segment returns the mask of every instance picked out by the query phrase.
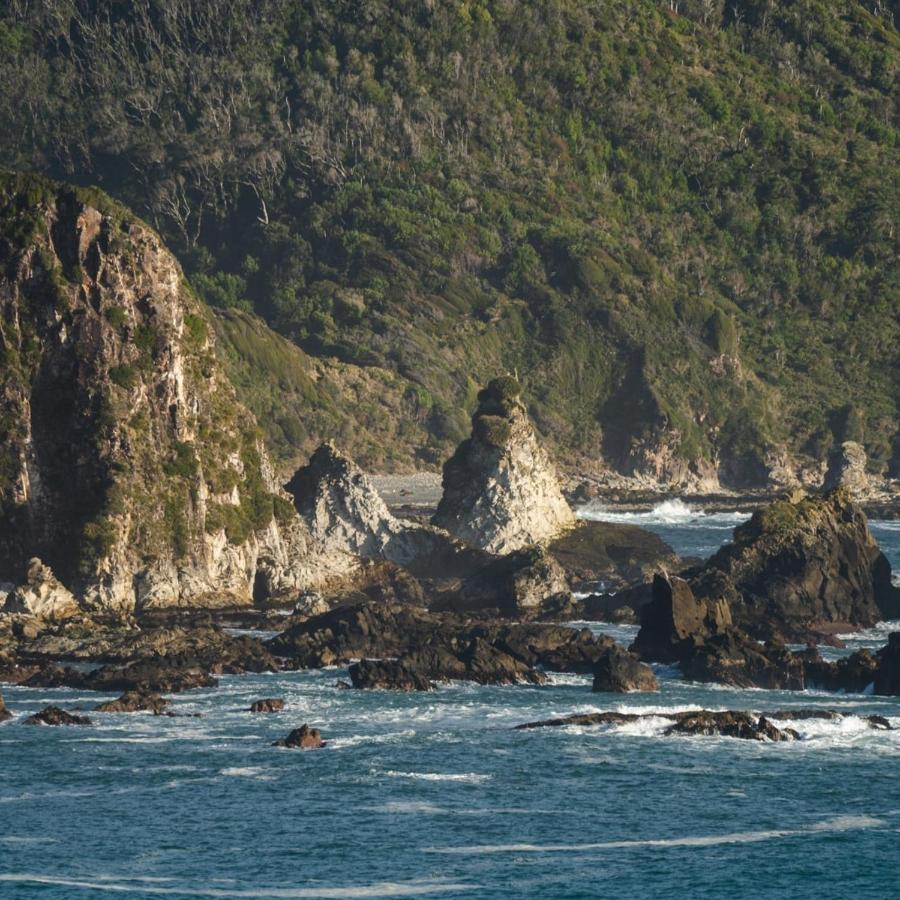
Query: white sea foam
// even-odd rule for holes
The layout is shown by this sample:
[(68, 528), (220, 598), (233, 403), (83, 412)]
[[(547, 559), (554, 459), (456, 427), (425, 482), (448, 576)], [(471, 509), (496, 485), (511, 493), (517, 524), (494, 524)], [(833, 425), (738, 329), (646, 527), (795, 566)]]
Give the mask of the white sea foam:
[(694, 509), (679, 498), (662, 501), (650, 510), (638, 512), (624, 512), (608, 508), (600, 502), (593, 501), (575, 511), (578, 517), (587, 520), (637, 524), (642, 525), (674, 525), (686, 527), (699, 526), (706, 528), (730, 528), (749, 519), (749, 514), (741, 511), (727, 511), (707, 513), (699, 509)]
[(429, 773), (407, 772), (392, 770), (372, 771), (374, 775), (384, 775), (390, 777), (439, 782), (483, 783), (490, 780), (493, 776), (489, 774), (471, 773), (460, 773), (456, 774), (444, 773)]
[(514, 844), (480, 845), (464, 847), (427, 848), (427, 852), (466, 855), (483, 854), (579, 852), (615, 849), (689, 847), (705, 847), (739, 843), (754, 843), (787, 837), (816, 835), (825, 832), (841, 832), (865, 830), (885, 826), (886, 822), (882, 819), (870, 816), (838, 816), (805, 827), (762, 831), (734, 832), (729, 834), (638, 840), (621, 840), (590, 843), (568, 844)]
[(28, 873), (0, 874), (0, 883), (48, 885), (79, 889), (129, 894), (137, 892), (144, 894), (234, 898), (298, 898), (304, 900), (341, 900), (345, 898), (376, 898), (409, 897), (478, 890), (477, 885), (437, 881), (391, 882), (343, 887), (274, 888), (256, 887), (252, 889), (164, 886), (157, 884), (148, 884), (146, 879), (121, 879), (106, 881), (99, 877), (89, 880)]
[(242, 777), (268, 781), (274, 780), (274, 776), (267, 773), (266, 769), (259, 767), (227, 767), (220, 770), (221, 775), (229, 777)]

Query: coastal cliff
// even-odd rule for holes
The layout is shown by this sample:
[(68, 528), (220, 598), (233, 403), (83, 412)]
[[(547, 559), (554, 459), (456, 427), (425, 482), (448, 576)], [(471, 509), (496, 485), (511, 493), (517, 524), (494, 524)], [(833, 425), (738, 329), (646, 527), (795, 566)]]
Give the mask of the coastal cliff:
[(333, 554), (319, 554), (286, 494), (280, 490), (253, 416), (239, 403), (216, 358), (211, 330), (204, 308), (188, 287), (178, 264), (152, 229), (99, 192), (74, 189), (27, 176), (3, 176), (0, 182), (0, 358), (0, 582), (21, 583), (30, 559), (39, 558), (85, 607), (119, 611), (178, 604), (225, 605), (244, 603), (339, 576), (354, 564)]

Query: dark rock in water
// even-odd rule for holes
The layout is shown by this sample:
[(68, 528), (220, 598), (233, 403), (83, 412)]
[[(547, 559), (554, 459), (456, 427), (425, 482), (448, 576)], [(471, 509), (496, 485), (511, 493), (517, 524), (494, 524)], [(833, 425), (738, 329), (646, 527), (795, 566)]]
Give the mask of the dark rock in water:
[(874, 692), (879, 695), (900, 695), (900, 632), (894, 632), (889, 635), (888, 643), (878, 654), (880, 665), (874, 684)]
[(201, 687), (214, 687), (218, 685), (218, 680), (199, 667), (171, 664), (164, 660), (138, 660), (137, 662), (124, 666), (105, 666), (84, 676), (80, 686), (88, 689), (102, 691), (138, 691), (146, 693), (177, 693)]
[(556, 476), (549, 458), (538, 442), (521, 397), (521, 387), (515, 379), (507, 377), (493, 380), (479, 395), (479, 405), (472, 419), (472, 436), (461, 443), (443, 469), (443, 494), (432, 522), (472, 546), (497, 554), (504, 554), (547, 541), (575, 524), (575, 517), (562, 495)]
[(467, 647), (460, 652), (459, 657), (466, 667), (466, 678), (481, 684), (515, 684), (525, 682), (536, 684), (545, 683), (547, 679), (545, 675), (483, 637), (475, 637)]
[(640, 662), (637, 656), (616, 645), (607, 648), (595, 663), (592, 692), (614, 692), (619, 693), (635, 691), (658, 691), (657, 679), (650, 667)]
[(29, 717), (25, 720), (25, 724), (36, 725), (64, 726), (83, 725), (91, 725), (92, 723), (88, 717), (75, 715), (55, 706), (50, 706), (39, 712)]
[(348, 667), (353, 688), (363, 689), (385, 689), (408, 692), (432, 690), (434, 686), (428, 679), (400, 662), (391, 660), (363, 660)]
[(604, 581), (611, 590), (647, 580), (660, 569), (677, 570), (681, 562), (672, 548), (656, 534), (634, 525), (603, 522), (582, 521), (547, 544), (547, 550), (561, 565), (574, 586)]
[(641, 610), (641, 629), (632, 647), (642, 658), (665, 663), (680, 662), (696, 646), (711, 636), (724, 633), (731, 625), (730, 611), (724, 601), (708, 603), (695, 597), (688, 582), (678, 577), (667, 578), (658, 574), (653, 581), (651, 602)]
[[(520, 730), (548, 727), (619, 725), (646, 719), (659, 719), (669, 720), (674, 723), (663, 731), (664, 736), (684, 735), (705, 736), (724, 736), (750, 740), (780, 742), (799, 739), (796, 729), (776, 727), (771, 720), (784, 721), (818, 718), (840, 721), (845, 716), (830, 710), (805, 710), (781, 711), (760, 714), (743, 711), (719, 711), (697, 710), (645, 714), (610, 712), (583, 714), (527, 723), (515, 727)], [(870, 716), (865, 718), (873, 729), (891, 729), (890, 723), (881, 716)]]
[(735, 624), (753, 636), (764, 640), (778, 635), (788, 639), (805, 639), (809, 632), (829, 623), (865, 627), (900, 615), (900, 590), (892, 585), (889, 563), (868, 530), (865, 516), (843, 487), (824, 496), (777, 502), (754, 513), (751, 520), (735, 529), (733, 543), (723, 546), (700, 570), (687, 574), (695, 595), (702, 600), (727, 599)]
[(272, 746), (300, 749), (317, 749), (325, 747), (326, 743), (322, 740), (321, 735), (319, 730), (305, 724), (299, 728), (292, 730), (286, 738), (274, 742)]
[(793, 729), (778, 729), (764, 716), (757, 716), (744, 712), (718, 712), (700, 711), (677, 718), (674, 724), (665, 730), (664, 735), (688, 735), (723, 736), (762, 741), (767, 740), (775, 742), (794, 740), (799, 739), (799, 734)]
[(589, 631), (535, 623), (501, 624), (468, 620), (458, 616), (429, 612), (415, 607), (367, 602), (338, 608), (300, 622), (269, 642), (272, 652), (288, 658), (291, 666), (302, 668), (351, 663), (355, 659), (396, 659), (411, 672), (430, 680), (463, 679), (484, 683), (501, 684), (521, 682), (542, 683), (546, 678), (536, 667), (556, 671), (591, 672), (597, 659), (613, 641), (605, 637), (594, 637)]
[(253, 702), (247, 711), (254, 713), (272, 713), (282, 711), (285, 707), (285, 700), (278, 698), (265, 698)]
[(95, 707), (97, 712), (118, 713), (127, 713), (145, 711), (151, 712), (155, 715), (161, 715), (169, 705), (169, 701), (157, 694), (138, 691), (126, 691), (118, 699), (102, 703)]
[(1, 692), (0, 695), (0, 722), (6, 721), (12, 718), (12, 714), (8, 710), (6, 706)]
[(803, 690), (806, 686), (806, 672), (803, 657), (772, 641), (762, 645), (735, 628), (711, 637), (685, 652), (679, 662), (682, 673), (688, 680), (726, 684), (738, 687), (755, 687), (769, 689)]
[(532, 546), (508, 554), (493, 561), (466, 579), (458, 592), (445, 603), (437, 604), (436, 608), (447, 608), (459, 612), (494, 609), (502, 616), (525, 617), (538, 615), (548, 603), (564, 604), (572, 600), (565, 572), (558, 562), (543, 548)]

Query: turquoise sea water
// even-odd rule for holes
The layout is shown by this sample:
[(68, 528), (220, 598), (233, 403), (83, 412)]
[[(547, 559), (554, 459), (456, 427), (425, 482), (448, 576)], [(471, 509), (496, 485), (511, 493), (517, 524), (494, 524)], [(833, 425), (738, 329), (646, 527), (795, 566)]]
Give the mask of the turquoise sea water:
[[(736, 690), (684, 683), (671, 668), (659, 667), (662, 691), (651, 695), (592, 695), (589, 677), (555, 676), (550, 686), (482, 687), (452, 684), (426, 696), (338, 690), (343, 669), (222, 678), (220, 689), (195, 691), (174, 698), (177, 712), (201, 712), (202, 718), (157, 718), (144, 714), (95, 716), (95, 727), (24, 728), (20, 718), (49, 704), (90, 707), (106, 696), (77, 691), (3, 687), (16, 719), (0, 727), (0, 898), (201, 897), (345, 898), (426, 896), (508, 898), (681, 897), (893, 897), (900, 880), (900, 732), (872, 732), (854, 715), (839, 723), (795, 722), (804, 739), (792, 744), (761, 744), (722, 738), (664, 738), (661, 720), (610, 730), (577, 728), (513, 731), (517, 723), (582, 711), (683, 709), (695, 706), (763, 710), (816, 704), (854, 714), (885, 714), (900, 729), (900, 698)], [(330, 745), (320, 752), (274, 749), (270, 743), (306, 721), (321, 728)], [(666, 536), (681, 549), (719, 539), (701, 527), (645, 524), (677, 529)], [(287, 699), (284, 713), (257, 717), (241, 710), (263, 695)], [(887, 626), (854, 637), (851, 648), (882, 645)], [(900, 534), (889, 525), (879, 537), (897, 562)], [(635, 628), (595, 625), (627, 643)]]

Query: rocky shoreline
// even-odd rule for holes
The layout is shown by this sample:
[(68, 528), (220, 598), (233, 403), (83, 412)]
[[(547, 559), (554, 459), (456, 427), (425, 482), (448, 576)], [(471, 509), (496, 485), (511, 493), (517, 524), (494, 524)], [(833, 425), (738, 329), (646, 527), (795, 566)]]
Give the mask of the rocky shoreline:
[[(31, 687), (70, 688), (121, 695), (98, 705), (94, 712), (173, 715), (165, 695), (218, 686), (218, 676), (345, 667), (350, 677), (335, 688), (424, 693), (458, 680), (483, 685), (546, 685), (552, 672), (590, 675), (593, 693), (655, 692), (660, 687), (651, 663), (676, 664), (685, 679), (744, 687), (900, 694), (900, 632), (876, 653), (860, 651), (836, 662), (823, 660), (814, 645), (833, 642), (835, 629), (863, 628), (900, 615), (900, 591), (891, 582), (890, 566), (869, 532), (864, 514), (845, 486), (813, 497), (800, 493), (762, 505), (734, 532), (734, 541), (703, 562), (683, 560), (657, 536), (631, 525), (577, 521), (563, 495), (549, 459), (539, 446), (512, 378), (493, 381), (480, 395), (471, 435), (445, 467), (443, 492), (430, 521), (398, 518), (362, 471), (333, 444), (323, 445), (285, 487), (307, 540), (352, 575), (321, 591), (296, 591), (289, 605), (283, 593), (255, 592), (254, 604), (140, 606), (128, 611), (86, 607), (38, 558), (29, 561), (24, 581), (7, 591), (0, 612), (0, 681)], [(793, 734), (747, 712), (674, 714), (666, 734), (716, 734), (782, 741)], [(630, 620), (642, 625), (631, 647), (571, 623), (582, 619)], [(51, 725), (88, 725), (86, 718), (52, 706), (28, 721)], [(278, 744), (309, 750), (326, 745), (318, 731), (306, 724)], [(247, 712), (278, 712), (284, 705), (278, 697), (256, 700)], [(604, 595), (577, 596), (572, 590), (600, 580), (611, 586)], [(610, 712), (596, 723), (634, 721)], [(786, 646), (799, 641), (806, 651)]]

